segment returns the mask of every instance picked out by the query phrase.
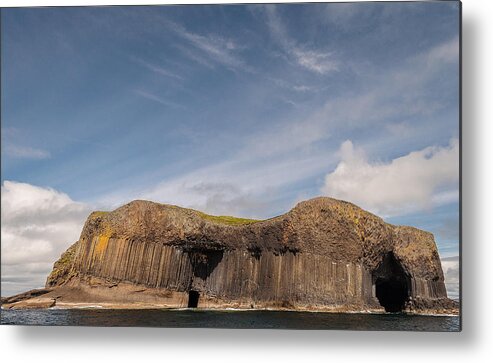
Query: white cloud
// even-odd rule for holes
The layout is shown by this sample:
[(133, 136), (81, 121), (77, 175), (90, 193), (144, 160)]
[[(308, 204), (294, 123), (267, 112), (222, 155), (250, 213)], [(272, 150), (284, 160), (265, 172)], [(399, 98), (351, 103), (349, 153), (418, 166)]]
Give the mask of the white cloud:
[(9, 143), (5, 146), (5, 154), (10, 157), (14, 158), (27, 159), (46, 159), (50, 157), (50, 153), (48, 151), (41, 149), (23, 146), (16, 145)]
[(9, 295), (20, 292), (25, 288), (30, 288), (42, 286), (54, 263), (65, 250), (78, 239), (89, 210), (86, 205), (74, 201), (67, 195), (50, 188), (44, 188), (28, 184), (11, 181), (4, 181), (1, 188), (1, 245), (2, 295)]
[(432, 146), (421, 150), (415, 151), (386, 163), (376, 162), (369, 162), (363, 150), (355, 149), (351, 141), (346, 141), (341, 145), (340, 154), (341, 160), (333, 172), (326, 175), (322, 191), (326, 195), (350, 201), (364, 208), (381, 215), (403, 215), (411, 212), (430, 208), (437, 204), (448, 203), (457, 200), (457, 194), (459, 171), (459, 140), (453, 139), (447, 147)]
[(459, 299), (459, 286), (460, 282), (459, 263), (459, 256), (453, 256), (455, 257), (444, 258), (441, 260), (442, 268), (444, 274), (448, 297), (454, 299)]
[(296, 47), (292, 47), (291, 52), (294, 56), (298, 64), (313, 72), (321, 74), (327, 74), (333, 71), (338, 71), (338, 62), (335, 61), (332, 52), (318, 52), (311, 50), (304, 50), (300, 48)]

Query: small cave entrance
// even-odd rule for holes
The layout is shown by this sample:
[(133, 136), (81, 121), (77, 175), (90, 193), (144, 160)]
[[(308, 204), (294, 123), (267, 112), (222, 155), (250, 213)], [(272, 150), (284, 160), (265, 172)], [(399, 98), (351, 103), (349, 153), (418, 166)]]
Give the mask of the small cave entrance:
[(190, 290), (189, 293), (188, 299), (188, 303), (187, 307), (190, 308), (197, 308), (198, 306), (198, 305), (200, 294), (198, 291)]
[(373, 274), (373, 281), (375, 288), (375, 294), (380, 304), (384, 308), (386, 312), (399, 312), (403, 310), (410, 297), (410, 282), (409, 278), (400, 262), (395, 257), (391, 252), (386, 254), (382, 262)]

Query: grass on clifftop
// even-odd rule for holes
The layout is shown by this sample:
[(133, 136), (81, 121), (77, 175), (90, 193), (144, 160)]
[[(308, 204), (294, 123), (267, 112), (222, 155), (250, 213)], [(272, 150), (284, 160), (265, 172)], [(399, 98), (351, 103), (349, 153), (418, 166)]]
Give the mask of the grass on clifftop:
[[(232, 225), (233, 226), (244, 225), (259, 222), (263, 220), (250, 219), (246, 218), (241, 218), (230, 216), (217, 216), (209, 215), (203, 212), (199, 211), (193, 209), (185, 208), (179, 206), (167, 204), (157, 203), (168, 207), (179, 209), (179, 210), (192, 211), (202, 218), (209, 221), (220, 224)], [(91, 217), (95, 218), (97, 217), (101, 217), (109, 213), (105, 211), (95, 211), (91, 213)]]
[(94, 211), (89, 215), (92, 217), (101, 217), (109, 213), (110, 212), (104, 211)]
[(232, 216), (214, 216), (206, 214), (202, 212), (198, 212), (199, 216), (204, 219), (217, 223), (231, 225), (244, 225), (253, 223), (260, 222), (260, 220), (251, 219), (234, 217)]

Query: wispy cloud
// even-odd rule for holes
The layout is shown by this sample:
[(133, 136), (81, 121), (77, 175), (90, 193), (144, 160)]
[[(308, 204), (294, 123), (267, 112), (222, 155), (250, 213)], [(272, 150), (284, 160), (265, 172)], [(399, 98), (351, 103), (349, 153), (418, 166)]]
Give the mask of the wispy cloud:
[[(243, 47), (238, 45), (235, 41), (215, 34), (210, 34), (204, 35), (188, 31), (183, 25), (172, 22), (167, 22), (169, 29), (173, 30), (178, 36), (188, 41), (188, 44), (192, 46), (195, 49), (200, 51), (203, 56), (217, 64), (220, 64), (232, 70), (240, 70), (249, 72), (253, 72), (253, 68), (246, 64), (244, 60), (238, 55), (238, 51), (244, 49)], [(197, 55), (189, 51), (185, 51), (184, 54), (188, 56), (193, 60), (202, 64), (208, 65), (197, 59)]]
[(215, 68), (214, 64), (205, 57), (200, 54), (200, 53), (193, 48), (187, 47), (178, 44), (174, 46), (187, 58), (198, 64), (210, 69), (214, 69)]
[(273, 124), (261, 132), (252, 135), (246, 140), (244, 149), (240, 151), (240, 155), (248, 155), (251, 157), (256, 157), (263, 158), (288, 154), (292, 152), (305, 152), (316, 142), (330, 137), (330, 129), (328, 126), (328, 119), (316, 111), (303, 119), (296, 119), (296, 121)]
[(420, 54), (417, 58), (425, 61), (427, 65), (432, 67), (438, 64), (451, 63), (456, 63), (458, 60), (458, 55), (460, 46), (458, 37), (454, 37), (454, 38), (433, 48), (428, 52)]
[(334, 60), (334, 55), (330, 52), (319, 52), (312, 50), (304, 50), (300, 48), (293, 47), (291, 51), (294, 56), (296, 60), (299, 64), (307, 69), (317, 73), (325, 75), (333, 71), (338, 71), (338, 62)]
[(26, 146), (27, 141), (25, 140), (26, 138), (23, 132), (17, 128), (11, 127), (2, 127), (1, 131), (2, 143), (2, 154), (10, 158), (15, 159), (31, 159), (36, 160), (47, 159), (51, 157), (50, 152), (44, 149)]
[(147, 99), (158, 103), (165, 106), (170, 107), (184, 109), (186, 108), (183, 105), (164, 99), (156, 95), (144, 90), (136, 89), (138, 90), (134, 90), (135, 93), (140, 96)]
[(325, 75), (338, 70), (339, 68), (339, 63), (336, 59), (334, 53), (329, 51), (321, 51), (313, 49), (308, 49), (307, 47), (298, 45), (294, 40), (289, 37), (280, 17), (277, 12), (275, 5), (267, 5), (264, 7), (267, 20), (267, 24), (272, 34), (289, 58), (302, 67), (318, 74)]
[(373, 74), (363, 81), (371, 85), (362, 88), (361, 92), (330, 98), (320, 106), (312, 110), (303, 118), (298, 117), (278, 123), (272, 123), (268, 130), (263, 130), (257, 135), (252, 135), (248, 147), (251, 152), (266, 153), (286, 152), (290, 150), (306, 148), (322, 140), (328, 139), (332, 134), (363, 129), (369, 125), (380, 125), (395, 136), (391, 139), (396, 142), (407, 135), (416, 134), (427, 131), (419, 130), (420, 125), (405, 123), (406, 118), (418, 116), (429, 117), (444, 107), (437, 98), (423, 92), (441, 74), (445, 60), (449, 63), (458, 62), (458, 50), (456, 38), (454, 38), (429, 49), (429, 50), (405, 60), (394, 68), (377, 75)]
[(269, 75), (265, 75), (265, 78), (269, 80), (275, 84), (275, 85), (290, 91), (294, 91), (300, 93), (315, 92), (323, 90), (323, 88), (319, 87), (317, 87), (300, 82), (290, 82), (286, 79), (276, 78)]
[(382, 24), (385, 24), (392, 20), (395, 16), (396, 8), (400, 6), (396, 3), (390, 7), (393, 9), (389, 15), (389, 6), (385, 6), (385, 4), (379, 5), (378, 3), (352, 2), (346, 3), (327, 3), (320, 13), (322, 21), (337, 26), (337, 32), (354, 31), (360, 27), (367, 29), (368, 23), (378, 18)]
[(163, 76), (180, 80), (183, 80), (183, 77), (179, 75), (160, 66), (151, 63), (140, 58), (135, 57), (131, 57), (131, 60), (137, 63), (151, 71), (159, 75)]
[(39, 149), (25, 146), (16, 145), (9, 143), (6, 144), (4, 151), (6, 155), (12, 158), (25, 159), (46, 159), (52, 157), (49, 151), (43, 149)]
[[(407, 60), (403, 60), (403, 64), (387, 71), (375, 80), (375, 76), (369, 78), (367, 82), (372, 83), (370, 87), (362, 87), (363, 91), (359, 93), (330, 98), (317, 108), (310, 110), (306, 116), (302, 117), (297, 116), (278, 123), (273, 122), (267, 127), (256, 134), (252, 134), (246, 142), (245, 152), (251, 155), (266, 156), (291, 152), (295, 150), (306, 150), (318, 142), (329, 139), (332, 134), (363, 129), (369, 125), (380, 125), (395, 136), (391, 139), (396, 141), (414, 133), (419, 133), (418, 126), (406, 123), (403, 119), (415, 116), (429, 116), (443, 107), (438, 101), (423, 94), (422, 89), (426, 88), (441, 70), (444, 58), (451, 62), (457, 62), (458, 56), (458, 50), (455, 46), (456, 40), (452, 39)], [(272, 79), (283, 86), (289, 87), (283, 80)], [(372, 146), (377, 147), (375, 140)]]

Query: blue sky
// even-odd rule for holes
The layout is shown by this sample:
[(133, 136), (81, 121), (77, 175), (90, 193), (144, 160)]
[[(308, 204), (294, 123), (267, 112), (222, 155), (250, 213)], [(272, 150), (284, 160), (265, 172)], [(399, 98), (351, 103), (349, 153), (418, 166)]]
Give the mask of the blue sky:
[[(459, 93), (458, 50), (459, 11), (457, 2), (432, 2), (424, 3), (366, 3), (344, 4), (126, 7), (2, 9), (2, 275), (14, 286), (21, 265), (31, 264), (33, 276), (41, 276), (60, 252), (76, 239), (87, 212), (92, 209), (111, 209), (133, 199), (147, 199), (201, 209), (210, 213), (265, 218), (284, 213), (301, 200), (323, 195), (349, 200), (381, 216), (391, 223), (411, 225), (434, 232), (442, 258), (458, 256), (458, 181)], [(41, 222), (35, 218), (47, 212), (45, 208), (29, 215), (29, 225), (38, 227), (38, 236), (60, 228), (64, 241), (53, 244), (48, 236), (42, 241), (26, 232), (26, 210), (39, 208), (40, 200), (67, 217), (67, 225), (60, 225), (61, 216), (52, 213)], [(26, 254), (45, 244), (46, 265), (34, 265), (21, 255), (9, 259), (8, 249), (21, 245)], [(19, 198), (38, 202), (19, 210)], [(25, 217), (12, 220), (4, 219), (4, 213)], [(49, 230), (46, 220), (57, 225)], [(25, 285), (32, 284), (33, 278), (23, 280)]]

